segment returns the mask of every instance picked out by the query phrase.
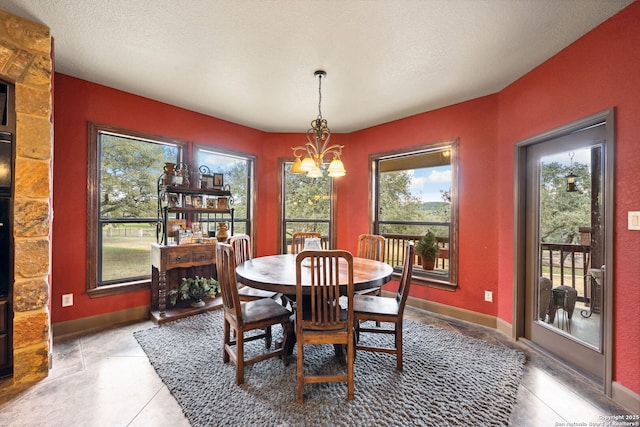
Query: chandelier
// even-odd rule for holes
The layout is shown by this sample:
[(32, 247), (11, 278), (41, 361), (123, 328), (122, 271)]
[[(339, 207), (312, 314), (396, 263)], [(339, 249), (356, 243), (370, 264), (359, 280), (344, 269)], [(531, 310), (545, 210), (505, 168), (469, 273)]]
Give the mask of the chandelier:
[[(326, 77), (326, 72), (318, 69), (314, 74), (319, 80), (319, 91), (318, 114), (317, 118), (311, 122), (311, 126), (306, 133), (307, 141), (303, 146), (292, 147), (293, 153), (296, 158), (290, 170), (291, 173), (305, 173), (310, 177), (316, 178), (323, 176), (325, 167), (330, 177), (337, 177), (344, 176), (346, 173), (344, 166), (340, 158), (343, 146), (335, 144), (329, 145), (330, 136), (331, 136), (330, 130), (327, 126), (327, 121), (322, 117), (321, 108), (321, 102), (322, 98), (321, 89), (321, 84), (322, 78)], [(324, 158), (331, 154), (333, 157), (327, 168)]]

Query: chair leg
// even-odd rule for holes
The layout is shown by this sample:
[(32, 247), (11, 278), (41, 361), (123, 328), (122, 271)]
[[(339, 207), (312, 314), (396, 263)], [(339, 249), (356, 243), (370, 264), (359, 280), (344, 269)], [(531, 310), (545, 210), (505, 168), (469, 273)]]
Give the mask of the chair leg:
[(298, 343), (297, 354), (297, 385), (298, 403), (304, 403), (304, 388), (303, 367), (304, 360), (303, 349), (303, 345), (300, 343)]
[(272, 331), (271, 326), (267, 326), (264, 331), (265, 333), (265, 347), (266, 349), (270, 349), (272, 341)]
[(347, 393), (347, 400), (354, 400), (354, 372), (355, 346), (352, 339), (351, 342), (347, 344), (347, 374), (348, 378), (347, 385), (348, 388)]
[[(374, 294), (379, 297), (381, 296), (381, 288), (378, 288), (377, 292)], [(375, 323), (377, 328), (381, 327), (381, 323), (380, 321), (376, 321)]]
[(223, 331), (223, 363), (228, 363), (230, 359), (228, 354), (227, 351), (227, 346), (230, 342), (230, 327), (229, 323), (225, 318), (224, 322)]
[(239, 385), (244, 383), (244, 331), (237, 331), (236, 344), (236, 359), (237, 363), (236, 368), (236, 384)]
[(396, 347), (397, 369), (399, 371), (403, 371), (403, 357), (402, 334), (402, 320), (400, 319), (396, 324), (395, 329), (396, 327), (395, 341), (396, 339)]
[(289, 363), (287, 349), (290, 344), (289, 340), (293, 334), (293, 329), (292, 331), (293, 326), (291, 321), (286, 321), (281, 324), (283, 329), (283, 339), (281, 345), (281, 358), (285, 366), (288, 366)]

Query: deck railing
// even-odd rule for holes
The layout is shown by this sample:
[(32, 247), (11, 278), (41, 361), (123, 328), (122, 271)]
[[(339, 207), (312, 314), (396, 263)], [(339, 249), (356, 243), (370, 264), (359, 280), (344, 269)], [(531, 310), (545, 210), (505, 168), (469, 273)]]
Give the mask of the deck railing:
[[(330, 249), (329, 241), (329, 237), (327, 236), (321, 236), (321, 245), (322, 249), (326, 249), (324, 250)], [(286, 248), (286, 253), (291, 253), (292, 238), (287, 238), (285, 242)]]
[(588, 272), (590, 261), (591, 246), (587, 245), (567, 244), (549, 243), (543, 242), (541, 245), (541, 258), (542, 258), (540, 275), (551, 279), (554, 287), (563, 285), (570, 286), (577, 290), (578, 294), (578, 300), (585, 301), (588, 294), (589, 281)]
[[(402, 267), (406, 243), (410, 241), (417, 243), (423, 235), (387, 234), (381, 234), (386, 239), (385, 246), (385, 262), (394, 267), (398, 266)], [(436, 260), (436, 268), (444, 269), (448, 269), (448, 246), (449, 238), (437, 237), (436, 238), (440, 247), (440, 252), (438, 257)], [(413, 264), (420, 264), (419, 258), (416, 254), (416, 259)]]
[[(542, 259), (540, 275), (551, 279), (554, 286), (569, 285), (578, 291), (578, 300), (585, 301), (589, 295), (590, 279), (588, 273), (590, 258), (591, 247), (587, 245), (548, 243), (541, 243), (541, 255)], [(385, 262), (394, 267), (401, 267), (403, 263), (405, 244), (409, 241), (417, 243), (423, 235), (415, 235), (382, 233), (386, 240), (385, 247)], [(440, 247), (440, 252), (436, 262), (436, 269), (448, 271), (449, 267), (449, 237), (436, 237)], [(323, 248), (329, 249), (329, 236), (322, 236), (321, 243)], [(290, 252), (291, 239), (286, 239), (287, 252)], [(420, 257), (416, 256), (414, 264), (420, 266)]]

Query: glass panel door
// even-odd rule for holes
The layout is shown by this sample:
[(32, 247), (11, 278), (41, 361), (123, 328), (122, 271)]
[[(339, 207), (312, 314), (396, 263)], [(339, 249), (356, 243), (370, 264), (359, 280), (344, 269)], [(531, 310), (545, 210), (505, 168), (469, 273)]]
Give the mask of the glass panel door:
[(604, 267), (604, 172), (603, 154), (605, 127), (604, 123), (529, 146), (527, 152), (526, 238), (527, 242), (527, 319), (525, 335), (535, 343), (557, 355), (596, 378), (602, 379), (604, 362), (603, 349), (603, 300), (606, 296), (601, 272)]

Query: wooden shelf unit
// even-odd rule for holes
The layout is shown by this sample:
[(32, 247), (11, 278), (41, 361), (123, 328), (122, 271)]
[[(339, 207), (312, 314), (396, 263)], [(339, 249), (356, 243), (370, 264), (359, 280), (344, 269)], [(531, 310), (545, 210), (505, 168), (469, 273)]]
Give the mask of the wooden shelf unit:
[[(189, 228), (193, 222), (206, 223), (209, 230), (212, 223), (214, 231), (217, 224), (223, 222), (230, 222), (230, 235), (234, 234), (234, 210), (231, 206), (233, 198), (230, 190), (214, 189), (206, 189), (172, 185), (163, 185), (159, 180), (158, 189), (158, 210), (157, 243), (168, 244), (168, 221), (172, 214), (178, 219), (185, 219)], [(213, 199), (216, 207), (209, 207), (207, 203), (209, 199)], [(199, 198), (200, 204), (195, 206), (193, 203), (194, 198)], [(226, 201), (224, 208), (219, 207), (221, 199)]]
[(215, 244), (199, 244), (171, 245), (151, 244), (151, 264), (152, 268), (151, 281), (151, 318), (155, 323), (160, 324), (183, 317), (204, 312), (221, 306), (220, 298), (206, 299), (204, 307), (191, 307), (188, 301), (179, 302), (174, 308), (169, 305), (168, 292), (172, 289), (177, 289), (183, 277), (192, 277), (196, 276), (217, 278), (216, 269), (216, 263)]

